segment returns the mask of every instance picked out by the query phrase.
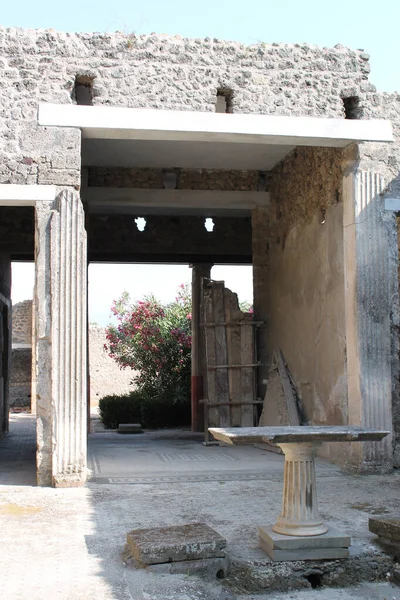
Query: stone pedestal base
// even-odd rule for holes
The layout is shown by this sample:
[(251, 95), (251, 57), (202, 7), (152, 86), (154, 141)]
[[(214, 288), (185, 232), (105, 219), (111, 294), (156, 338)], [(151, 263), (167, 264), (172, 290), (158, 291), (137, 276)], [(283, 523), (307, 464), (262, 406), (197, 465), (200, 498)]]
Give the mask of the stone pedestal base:
[(226, 540), (215, 531), (203, 523), (192, 523), (186, 525), (161, 528), (134, 530), (127, 533), (127, 545), (131, 556), (142, 565), (149, 565), (185, 561), (191, 561), (215, 558), (224, 558), (226, 554)]
[(289, 561), (308, 560), (333, 559), (348, 558), (351, 541), (350, 537), (331, 527), (328, 527), (328, 531), (322, 535), (312, 536), (293, 536), (283, 535), (275, 532), (272, 526), (267, 526), (259, 528), (259, 534), (260, 546), (268, 555), (273, 561)]

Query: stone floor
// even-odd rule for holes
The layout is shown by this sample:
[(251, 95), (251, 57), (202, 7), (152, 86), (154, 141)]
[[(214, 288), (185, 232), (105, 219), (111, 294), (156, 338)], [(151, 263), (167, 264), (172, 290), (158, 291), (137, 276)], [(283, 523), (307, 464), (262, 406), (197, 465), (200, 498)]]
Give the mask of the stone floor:
[[(400, 600), (400, 588), (382, 580), (393, 567), (392, 560), (381, 552), (368, 529), (368, 515), (398, 511), (400, 474), (358, 477), (344, 474), (335, 466), (319, 460), (317, 467), (320, 510), (326, 520), (350, 534), (354, 540), (350, 561), (300, 563), (271, 563), (258, 547), (257, 532), (258, 525), (271, 523), (279, 512), (282, 484), (283, 457), (251, 447), (203, 447), (199, 436), (183, 431), (165, 431), (126, 436), (111, 432), (97, 431), (89, 437), (89, 459), (91, 478), (87, 486), (81, 489), (62, 489), (38, 488), (34, 486), (34, 463), (35, 441), (33, 416), (12, 414), (10, 434), (0, 442), (0, 579), (2, 600), (45, 600), (55, 598), (63, 600), (219, 600), (246, 599), (263, 600), (323, 598), (334, 600), (355, 598)], [(233, 562), (232, 573), (227, 580), (206, 581), (190, 575), (163, 575), (125, 565), (121, 556), (127, 531), (137, 528), (184, 524), (195, 521), (205, 522), (226, 538)], [(311, 584), (325, 586), (311, 590)], [(353, 583), (358, 587), (337, 587)]]

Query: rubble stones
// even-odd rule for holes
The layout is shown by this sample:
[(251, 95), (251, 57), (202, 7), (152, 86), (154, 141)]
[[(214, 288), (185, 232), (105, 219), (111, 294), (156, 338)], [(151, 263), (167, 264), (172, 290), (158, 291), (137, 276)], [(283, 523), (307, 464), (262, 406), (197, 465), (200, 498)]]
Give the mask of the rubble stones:
[(391, 540), (400, 542), (400, 514), (396, 515), (388, 515), (377, 517), (373, 517), (369, 518), (369, 531), (381, 537)]

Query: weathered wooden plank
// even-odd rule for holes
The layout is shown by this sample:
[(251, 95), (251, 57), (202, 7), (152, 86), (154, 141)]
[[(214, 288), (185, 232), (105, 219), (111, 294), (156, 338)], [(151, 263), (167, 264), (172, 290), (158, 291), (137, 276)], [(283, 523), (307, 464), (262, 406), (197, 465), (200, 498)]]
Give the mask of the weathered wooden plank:
[[(200, 402), (208, 405), (208, 406), (212, 405), (213, 406), (217, 406), (226, 405), (231, 406), (232, 403), (230, 402), (224, 402), (210, 403), (204, 400)], [(237, 404), (240, 405), (238, 406), (247, 404), (250, 405), (263, 404), (263, 401), (261, 400), (256, 400), (252, 402), (241, 402)]]
[(274, 352), (272, 364), (269, 373), (267, 388), (264, 401), (264, 407), (260, 419), (259, 426), (293, 426), (300, 425), (300, 421), (297, 406), (283, 356), (280, 352)]
[[(212, 292), (215, 328), (215, 365), (228, 363), (227, 347), (226, 328), (224, 324), (225, 320), (224, 297), (224, 282), (212, 282)], [(217, 401), (230, 401), (228, 375), (227, 370), (214, 370), (215, 376), (215, 381)], [(219, 406), (219, 422), (221, 427), (224, 427), (231, 423), (229, 406)]]
[[(213, 298), (211, 281), (207, 280), (203, 280), (202, 301), (202, 309), (203, 323), (214, 322)], [(207, 327), (203, 329), (204, 333), (204, 339), (206, 363), (207, 366), (215, 366), (215, 329)], [(205, 369), (205, 392), (206, 399), (211, 403), (217, 402), (216, 385), (216, 372)], [(205, 428), (206, 442), (208, 437), (208, 431), (207, 427), (219, 425), (219, 417), (218, 408), (214, 408), (209, 407), (205, 403)]]
[[(241, 351), (240, 347), (241, 343), (241, 328), (236, 325), (237, 321), (238, 305), (237, 295), (225, 288), (224, 290), (225, 322), (231, 324), (226, 329), (227, 350), (228, 360), (229, 400), (231, 402), (230, 413), (231, 426), (242, 426), (241, 415), (241, 408), (238, 404), (241, 400), (241, 375), (240, 371), (237, 367), (241, 360)], [(227, 365), (218, 365), (219, 369)]]
[[(254, 426), (254, 407), (247, 404), (254, 401), (256, 398), (255, 381), (255, 372), (253, 367), (246, 367), (241, 370), (241, 380), (242, 400), (247, 403), (241, 407), (242, 416), (241, 421), (241, 427), (249, 427)], [(254, 338), (255, 330), (250, 320), (248, 325), (241, 328), (241, 363), (244, 365), (255, 362), (255, 349)]]

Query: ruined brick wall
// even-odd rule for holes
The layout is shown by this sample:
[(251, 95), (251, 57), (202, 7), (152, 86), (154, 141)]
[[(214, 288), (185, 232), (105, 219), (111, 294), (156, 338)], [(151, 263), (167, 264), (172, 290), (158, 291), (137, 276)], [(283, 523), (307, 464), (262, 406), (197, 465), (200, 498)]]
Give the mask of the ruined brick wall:
[(32, 300), (26, 300), (13, 305), (12, 310), (12, 317), (13, 321), (12, 326), (12, 344), (32, 344)]
[(343, 97), (356, 94), (363, 105), (376, 90), (368, 81), (369, 66), (368, 55), (361, 51), (353, 51), (339, 45), (334, 48), (320, 48), (304, 44), (287, 45), (262, 43), (251, 46), (219, 40), (188, 39), (155, 34), (139, 36), (127, 35), (118, 32), (109, 34), (76, 34), (39, 30), (7, 29), (0, 26), (0, 183), (47, 183), (76, 186), (80, 184), (80, 130), (37, 126), (37, 107), (39, 102), (75, 103), (74, 86), (76, 75), (93, 79), (93, 105), (104, 105), (186, 110), (215, 111), (217, 89), (231, 90), (233, 112), (285, 115), (307, 115), (333, 117), (344, 117)]
[(109, 357), (107, 353), (104, 349), (104, 345), (106, 341), (105, 329), (99, 326), (93, 325), (89, 325), (89, 358), (90, 380), (90, 403), (93, 408), (97, 406), (100, 399), (106, 395), (117, 394), (124, 394), (130, 392), (135, 387), (131, 384), (134, 371), (127, 369), (121, 370), (115, 361)]

